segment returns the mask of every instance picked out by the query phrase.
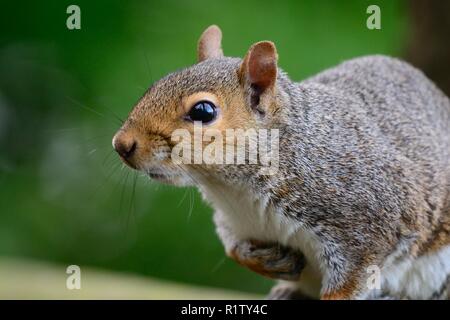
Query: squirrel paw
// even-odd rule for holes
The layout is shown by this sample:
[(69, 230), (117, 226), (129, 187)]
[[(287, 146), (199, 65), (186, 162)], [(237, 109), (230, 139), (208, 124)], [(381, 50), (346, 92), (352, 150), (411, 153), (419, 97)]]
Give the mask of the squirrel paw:
[(294, 281), (298, 280), (305, 265), (305, 259), (302, 253), (275, 243), (265, 243), (253, 240), (239, 242), (232, 250), (229, 255), (240, 264), (250, 269), (255, 272), (267, 277), (275, 279)]

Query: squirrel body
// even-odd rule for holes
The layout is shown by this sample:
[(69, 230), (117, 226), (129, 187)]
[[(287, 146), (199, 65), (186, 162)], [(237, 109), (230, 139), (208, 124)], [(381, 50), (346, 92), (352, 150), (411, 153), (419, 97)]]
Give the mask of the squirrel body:
[[(161, 181), (179, 185), (196, 185), (215, 210), (214, 220), (228, 256), (254, 271), (282, 281), (272, 291), (270, 298), (291, 298), (295, 296), (328, 299), (354, 299), (375, 298), (448, 299), (450, 295), (450, 101), (423, 73), (408, 64), (397, 59), (383, 56), (370, 56), (352, 59), (298, 83), (292, 81), (277, 65), (277, 54), (274, 44), (266, 41), (254, 44), (243, 59), (224, 57), (220, 45), (221, 31), (214, 25), (205, 31), (199, 41), (198, 64), (171, 74), (155, 83), (138, 103), (113, 141), (114, 146), (126, 163)], [(166, 153), (172, 147), (169, 136), (177, 127), (192, 131), (192, 123), (185, 122), (187, 110), (205, 101), (220, 106), (220, 112), (209, 126), (222, 131), (228, 128), (276, 128), (280, 131), (279, 146), (279, 171), (273, 175), (262, 175), (257, 165), (206, 165), (174, 166)]]
[[(288, 181), (289, 192), (298, 191), (298, 198), (285, 197), (272, 186), (264, 198), (241, 190), (225, 194), (218, 189), (216, 198), (205, 191), (207, 199), (213, 199), (213, 206), (221, 209), (215, 214), (224, 216), (216, 219), (220, 235), (223, 225), (230, 224), (235, 236), (241, 239), (249, 238), (278, 243), (301, 250), (312, 267), (311, 281), (302, 290), (315, 297), (319, 296), (321, 272), (327, 268), (321, 265), (317, 253), (327, 249), (309, 225), (315, 226), (319, 204), (326, 215), (320, 219), (331, 218), (330, 229), (341, 228), (340, 233), (350, 231), (354, 219), (348, 219), (340, 213), (345, 211), (350, 215), (358, 211), (358, 205), (371, 211), (372, 216), (362, 217), (368, 220), (355, 235), (362, 241), (367, 235), (363, 230), (372, 227), (381, 237), (384, 231), (383, 224), (377, 226), (371, 218), (386, 219), (383, 223), (391, 224), (400, 218), (405, 211), (415, 210), (422, 205), (425, 215), (433, 215), (432, 208), (440, 207), (449, 210), (449, 188), (445, 190), (446, 182), (450, 181), (449, 108), (448, 101), (421, 72), (396, 59), (380, 56), (370, 56), (351, 60), (295, 85), (303, 101), (292, 106), (303, 108), (295, 114), (303, 114), (302, 118), (293, 120), (289, 130), (293, 133), (284, 135), (286, 144), (292, 146), (294, 141), (305, 141), (294, 146), (305, 151), (300, 157), (281, 159), (281, 167), (287, 169), (283, 178), (279, 173), (276, 179)], [(404, 232), (384, 261), (377, 264), (386, 276), (382, 278), (382, 290), (392, 296), (426, 299), (437, 293), (435, 284), (447, 282), (450, 271), (450, 252), (448, 236), (449, 211), (442, 219), (446, 239), (442, 246), (437, 242), (423, 243), (422, 239), (433, 239), (433, 233), (441, 231), (439, 226), (425, 221), (414, 230), (407, 230), (408, 226), (400, 222), (389, 236), (396, 239), (396, 232)], [(404, 103), (416, 96), (418, 101), (425, 99), (438, 110), (429, 110), (428, 117), (424, 117), (421, 103)], [(391, 212), (384, 217), (376, 217), (377, 211), (383, 206), (388, 207)], [(425, 188), (414, 192), (402, 189), (406, 183)], [(283, 203), (286, 209), (279, 212), (271, 206), (271, 202)], [(295, 131), (295, 123), (308, 124), (310, 128)], [(413, 149), (402, 137), (415, 136)], [(225, 233), (220, 236), (231, 247), (236, 240), (228, 240)], [(438, 247), (436, 251), (428, 255), (426, 245)], [(440, 196), (438, 187), (433, 184), (442, 179)], [(408, 86), (408, 82), (420, 83), (420, 87)], [(414, 249), (419, 258), (413, 259), (410, 255)], [(305, 114), (305, 105), (315, 109)], [(373, 104), (368, 99), (386, 102)], [(407, 171), (416, 173), (411, 176), (401, 173)], [(293, 212), (294, 220), (285, 216)], [(407, 198), (411, 205), (406, 207), (404, 202)], [(300, 182), (293, 188), (292, 180)], [(339, 250), (330, 245), (329, 251)], [(307, 170), (308, 163), (316, 165)], [(346, 127), (333, 130), (336, 125)], [(437, 129), (441, 134), (430, 134)], [(396, 95), (406, 99), (396, 100)], [(437, 166), (432, 169), (427, 167), (432, 164)], [(432, 171), (437, 175), (431, 179)], [(332, 244), (340, 241), (331, 239)], [(229, 208), (232, 202), (236, 208)], [(411, 211), (411, 219), (416, 219)]]

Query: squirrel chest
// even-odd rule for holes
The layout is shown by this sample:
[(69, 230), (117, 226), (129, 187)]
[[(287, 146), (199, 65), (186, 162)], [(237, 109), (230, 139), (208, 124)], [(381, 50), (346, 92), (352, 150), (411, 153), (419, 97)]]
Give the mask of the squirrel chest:
[[(254, 194), (245, 190), (234, 188), (225, 188), (222, 184), (208, 182), (204, 184), (201, 190), (206, 200), (210, 202), (216, 211), (214, 215), (219, 215), (220, 225), (225, 224), (231, 231), (234, 237), (238, 237), (232, 241), (247, 240), (252, 239), (262, 241), (279, 243), (301, 251), (305, 256), (308, 262), (307, 266), (302, 275), (302, 282), (312, 294), (319, 289), (322, 275), (320, 274), (321, 267), (316, 255), (321, 249), (320, 243), (316, 236), (299, 222), (287, 217), (270, 204), (266, 198), (259, 198)], [(224, 244), (227, 248), (226, 240)]]

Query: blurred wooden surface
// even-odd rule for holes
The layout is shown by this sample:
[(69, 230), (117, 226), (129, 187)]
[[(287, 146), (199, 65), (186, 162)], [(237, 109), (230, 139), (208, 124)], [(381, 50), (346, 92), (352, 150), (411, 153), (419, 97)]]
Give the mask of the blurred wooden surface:
[(5, 258), (0, 258), (0, 299), (261, 299), (261, 296), (213, 288), (208, 288), (182, 284), (133, 275), (100, 270), (81, 266), (81, 290), (67, 290), (66, 285), (67, 276), (66, 271), (67, 266), (50, 264), (49, 263)]

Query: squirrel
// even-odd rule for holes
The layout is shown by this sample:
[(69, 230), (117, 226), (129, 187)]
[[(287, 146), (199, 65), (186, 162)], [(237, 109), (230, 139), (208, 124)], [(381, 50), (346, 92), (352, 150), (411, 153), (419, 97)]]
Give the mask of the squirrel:
[[(380, 55), (358, 57), (299, 82), (293, 82), (278, 65), (278, 55), (274, 43), (267, 41), (257, 42), (250, 47), (244, 58), (225, 57), (221, 47), (222, 31), (214, 25), (205, 29), (198, 42), (198, 63), (170, 74), (152, 84), (135, 106), (113, 139), (113, 146), (125, 163), (158, 181), (179, 186), (196, 185), (204, 198), (214, 208), (214, 221), (227, 255), (242, 265), (262, 275), (279, 280), (268, 295), (270, 299), (450, 299), (450, 100), (421, 71), (398, 59)], [(222, 132), (229, 128), (279, 129), (279, 168), (275, 175), (262, 174), (258, 165), (173, 164), (171, 154), (174, 144), (170, 137), (173, 131), (181, 127), (193, 133), (194, 121), (203, 123), (203, 129), (213, 128)]]

